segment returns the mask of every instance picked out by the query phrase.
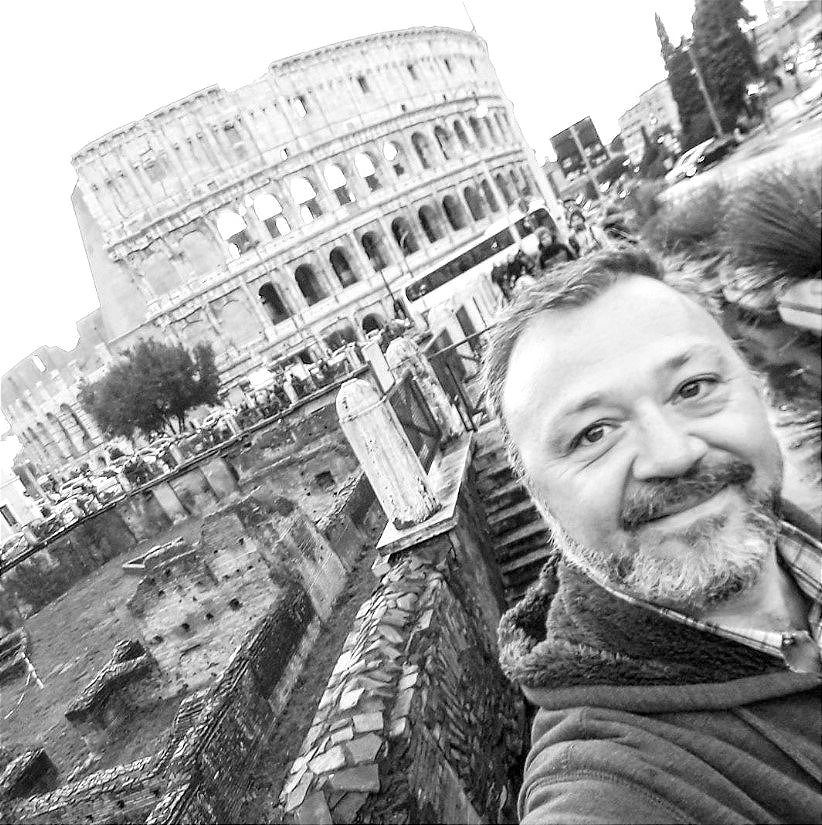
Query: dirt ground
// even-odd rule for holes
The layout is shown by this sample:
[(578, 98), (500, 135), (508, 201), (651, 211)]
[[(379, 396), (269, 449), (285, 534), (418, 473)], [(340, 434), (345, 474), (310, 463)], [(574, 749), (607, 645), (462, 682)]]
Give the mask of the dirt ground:
[[(190, 520), (159, 537), (138, 544), (127, 553), (111, 560), (25, 622), (30, 638), (30, 659), (43, 688), (30, 678), (20, 677), (0, 687), (0, 745), (17, 749), (42, 744), (64, 779), (88, 758), (90, 751), (81, 737), (64, 717), (65, 708), (110, 658), (114, 645), (124, 638), (142, 638), (125, 606), (140, 578), (124, 574), (121, 566), (128, 558), (179, 535), (196, 538), (202, 520)], [(96, 770), (128, 762), (147, 755), (156, 749), (159, 738), (171, 723), (180, 701), (179, 697), (144, 710), (121, 726), (89, 770)]]

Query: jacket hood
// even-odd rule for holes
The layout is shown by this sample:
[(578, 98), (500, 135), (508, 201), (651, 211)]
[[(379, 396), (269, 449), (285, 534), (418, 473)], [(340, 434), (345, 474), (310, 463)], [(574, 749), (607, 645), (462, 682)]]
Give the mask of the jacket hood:
[(548, 709), (584, 706), (608, 707), (634, 712), (666, 712), (727, 708), (809, 689), (822, 683), (822, 675), (793, 673), (775, 658), (747, 646), (685, 625), (612, 595), (572, 565), (552, 555), (522, 600), (502, 617), (499, 629), (500, 664), (507, 677), (520, 685), (529, 701)]

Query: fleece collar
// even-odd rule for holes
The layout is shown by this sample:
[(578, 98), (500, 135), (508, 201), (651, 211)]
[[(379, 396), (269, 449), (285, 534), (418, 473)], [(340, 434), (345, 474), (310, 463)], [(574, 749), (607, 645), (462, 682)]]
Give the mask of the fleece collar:
[(647, 702), (660, 708), (672, 702), (683, 708), (706, 702), (715, 706), (739, 704), (737, 690), (729, 691), (730, 684), (745, 685), (754, 690), (744, 701), (756, 701), (775, 690), (779, 693), (821, 684), (818, 674), (790, 674), (782, 663), (763, 652), (674, 621), (659, 614), (617, 598), (592, 581), (581, 570), (552, 555), (523, 599), (503, 616), (499, 627), (500, 663), (507, 676), (520, 685), (533, 701), (545, 706), (547, 693), (554, 695), (550, 703), (573, 705), (592, 704), (595, 697), (612, 696), (640, 710)]

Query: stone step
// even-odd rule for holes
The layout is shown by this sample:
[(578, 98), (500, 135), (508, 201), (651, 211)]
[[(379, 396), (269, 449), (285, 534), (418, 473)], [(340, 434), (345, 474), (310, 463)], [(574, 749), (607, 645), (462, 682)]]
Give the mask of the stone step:
[(548, 530), (548, 526), (540, 516), (539, 518), (515, 530), (501, 536), (496, 545), (497, 554), (499, 555), (499, 551), (512, 546), (525, 539)]
[[(519, 491), (526, 495), (527, 493), (521, 479), (515, 478), (514, 480), (492, 490), (486, 498), (485, 496), (486, 512), (489, 514), (495, 512), (495, 508), (488, 506), (497, 502), (501, 499), (510, 494)], [(496, 509), (506, 506), (504, 503), (499, 505)]]
[(540, 567), (548, 557), (550, 553), (550, 547), (546, 544), (525, 554), (512, 557), (499, 567), (507, 584), (511, 578), (512, 573), (530, 565), (540, 563)]
[(500, 447), (482, 451), (477, 451), (474, 456), (472, 462), (475, 472), (479, 473), (494, 465), (498, 464), (503, 461), (507, 462), (506, 454), (504, 449)]
[(510, 588), (529, 585), (533, 582), (537, 580), (540, 571), (546, 562), (548, 557), (546, 556), (533, 559), (516, 569), (510, 571), (503, 578), (504, 584), (506, 588)]
[(545, 548), (550, 546), (550, 537), (542, 533), (538, 533), (517, 543), (508, 548), (497, 553), (495, 557), (500, 567), (509, 561), (535, 550)]
[(498, 510), (488, 517), (488, 524), (491, 526), (497, 525), (509, 519), (527, 512), (536, 508), (533, 501), (530, 497)]
[(499, 459), (495, 462), (486, 466), (481, 469), (475, 467), (475, 471), (478, 479), (487, 479), (498, 475), (504, 472), (513, 473), (507, 458), (502, 459)]

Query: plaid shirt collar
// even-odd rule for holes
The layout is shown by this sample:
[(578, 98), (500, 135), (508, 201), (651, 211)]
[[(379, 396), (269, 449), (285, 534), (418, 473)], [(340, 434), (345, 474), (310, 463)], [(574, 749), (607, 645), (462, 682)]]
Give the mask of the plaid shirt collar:
[(809, 600), (811, 605), (808, 615), (809, 631), (765, 631), (747, 627), (729, 626), (702, 621), (685, 615), (675, 610), (650, 603), (614, 589), (598, 581), (603, 588), (613, 595), (631, 604), (640, 606), (673, 620), (689, 626), (745, 645), (778, 658), (790, 669), (799, 672), (819, 672), (822, 658), (822, 543), (783, 520), (777, 547), (784, 568), (789, 572), (797, 586)]

